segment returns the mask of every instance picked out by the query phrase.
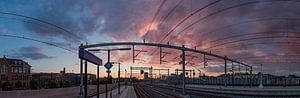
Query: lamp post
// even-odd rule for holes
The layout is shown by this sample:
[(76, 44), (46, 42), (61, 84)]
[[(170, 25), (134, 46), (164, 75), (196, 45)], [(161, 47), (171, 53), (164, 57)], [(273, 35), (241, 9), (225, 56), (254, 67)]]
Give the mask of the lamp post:
[[(110, 52), (113, 51), (120, 51), (127, 50), (131, 50), (131, 48), (117, 48), (113, 49), (91, 49), (88, 51), (107, 51), (108, 53), (107, 57), (108, 55), (108, 61), (106, 62), (110, 63)], [(106, 78), (107, 82), (105, 84), (105, 92), (106, 98), (108, 98), (108, 91), (107, 84), (109, 80), (109, 78), (110, 70), (107, 70), (107, 80)]]

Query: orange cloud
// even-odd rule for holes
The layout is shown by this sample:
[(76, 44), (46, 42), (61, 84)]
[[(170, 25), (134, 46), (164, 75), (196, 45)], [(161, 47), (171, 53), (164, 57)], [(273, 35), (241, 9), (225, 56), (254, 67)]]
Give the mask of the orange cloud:
[[(147, 30), (149, 31), (158, 30), (158, 23), (156, 22), (151, 23), (153, 24), (149, 23), (146, 24), (139, 30), (138, 35), (141, 37), (147, 34), (148, 33)], [(148, 28), (149, 28), (149, 29), (148, 30)]]

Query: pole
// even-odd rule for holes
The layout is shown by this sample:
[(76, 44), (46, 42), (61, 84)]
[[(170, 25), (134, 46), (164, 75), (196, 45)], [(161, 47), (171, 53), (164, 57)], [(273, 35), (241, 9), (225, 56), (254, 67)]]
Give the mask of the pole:
[(235, 81), (234, 76), (234, 62), (232, 62), (231, 70), (232, 72), (231, 82), (231, 86), (234, 86), (234, 79)]
[(260, 78), (260, 83), (259, 88), (263, 88), (262, 80), (263, 82), (262, 77), (262, 65), (261, 63), (261, 67)]
[(133, 63), (135, 63), (135, 49), (133, 44), (132, 47), (133, 52), (132, 50), (133, 56), (132, 54), (133, 58)]
[(162, 47), (158, 47), (160, 48), (160, 64), (162, 64)]
[(188, 78), (192, 78), (192, 70), (190, 70), (190, 77)]
[(168, 70), (168, 85), (170, 85), (170, 80), (169, 69)]
[(225, 60), (225, 65), (224, 72), (225, 70), (224, 78), (225, 76), (224, 86), (227, 87), (227, 58), (226, 60), (227, 56), (225, 56), (224, 62)]
[[(105, 80), (107, 80), (105, 84), (105, 92), (106, 98), (108, 98), (108, 87), (107, 87), (109, 80), (109, 75), (110, 73), (108, 69), (107, 71), (107, 79)], [(106, 50), (108, 51), (108, 62), (110, 62), (110, 50)]]
[(183, 81), (182, 79), (183, 83), (183, 87), (182, 94), (185, 95), (186, 94), (185, 91), (186, 87), (185, 82), (185, 49), (184, 51), (185, 46), (183, 44), (182, 47), (183, 48), (182, 51), (182, 63), (183, 67), (182, 65), (183, 75), (182, 73), (183, 77), (182, 75)]
[(80, 98), (83, 98), (83, 61), (84, 60), (80, 59)]
[(177, 83), (178, 85), (180, 83), (179, 79), (178, 70), (177, 67), (175, 71), (177, 72), (175, 72), (176, 74)]
[(240, 62), (238, 67), (239, 67), (238, 71), (239, 69), (239, 74), (240, 72)]
[(132, 83), (132, 65), (130, 68), (130, 86)]
[(118, 69), (118, 94), (120, 94), (120, 64), (119, 62)]
[(85, 59), (85, 75), (84, 79), (85, 77), (84, 81), (85, 80), (84, 84), (85, 82), (84, 86), (85, 84), (84, 90), (85, 88), (84, 92), (85, 98), (87, 98), (87, 81), (88, 83), (87, 76), (88, 76), (87, 73), (87, 61)]
[(101, 65), (97, 65), (97, 98), (99, 98), (99, 80), (100, 82), (99, 77), (99, 66)]
[(253, 79), (252, 72), (253, 70), (251, 65), (250, 70), (250, 80), (251, 78), (250, 83), (250, 87), (252, 87), (253, 83)]
[(150, 83), (152, 87), (153, 84), (153, 78), (152, 69), (152, 65), (150, 69), (151, 78)]

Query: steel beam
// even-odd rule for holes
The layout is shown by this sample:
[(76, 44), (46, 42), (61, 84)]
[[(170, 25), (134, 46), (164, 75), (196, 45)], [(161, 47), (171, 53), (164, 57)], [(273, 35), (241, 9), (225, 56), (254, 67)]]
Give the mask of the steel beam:
[[(134, 44), (135, 45), (152, 46), (161, 47), (174, 49), (187, 51), (203, 54), (211, 56), (222, 59), (225, 59), (225, 57), (211, 53), (212, 52), (208, 52), (197, 50), (190, 48), (183, 47), (170, 45), (168, 44), (151, 43), (147, 43), (135, 42), (117, 42), (115, 43), (106, 43), (92, 44), (80, 46), (79, 48), (92, 48), (97, 47), (108, 46), (125, 45), (133, 45), (134, 48)], [(247, 67), (249, 67), (251, 66), (246, 64), (232, 59), (227, 58), (226, 57), (227, 61), (231, 61), (236, 63), (241, 64)]]

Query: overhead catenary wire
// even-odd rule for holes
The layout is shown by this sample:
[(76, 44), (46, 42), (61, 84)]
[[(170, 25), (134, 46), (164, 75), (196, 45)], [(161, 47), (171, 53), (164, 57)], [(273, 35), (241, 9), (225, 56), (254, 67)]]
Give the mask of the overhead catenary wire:
[(223, 0), (218, 0), (216, 1), (215, 1), (204, 6), (198, 9), (192, 13), (183, 18), (182, 20), (178, 21), (178, 23), (175, 23), (177, 24), (173, 27), (172, 28), (171, 30), (167, 32), (165, 36), (163, 36), (161, 40), (160, 39), (159, 43), (162, 43), (163, 39), (164, 40), (176, 29), (183, 23), (193, 16), (195, 14), (213, 5)]
[[(201, 21), (202, 21), (208, 18), (209, 17), (216, 15), (222, 12), (224, 12), (228, 10), (244, 6), (254, 4), (260, 3), (275, 2), (281, 2), (279, 1), (284, 2), (290, 2), (288, 1), (293, 2), (300, 2), (300, 1), (294, 0), (268, 0), (264, 1), (253, 1), (239, 4), (229, 7), (219, 10), (208, 15), (197, 20), (191, 24), (187, 26), (180, 31), (175, 35), (178, 35), (184, 33), (184, 31), (188, 29)], [(179, 36), (175, 36), (168, 41), (170, 41), (176, 38), (177, 37)]]
[[(0, 17), (0, 18), (13, 20), (26, 23), (31, 24), (42, 27), (43, 28), (50, 30), (54, 30), (53, 29), (43, 25), (36, 22), (25, 20), (16, 18), (8, 17)], [(58, 32), (60, 31), (56, 31), (54, 32)]]
[(204, 49), (202, 50), (206, 50), (221, 46), (229, 44), (231, 44), (239, 42), (247, 41), (251, 40), (264, 39), (280, 38), (300, 38), (300, 36), (287, 36), (283, 35), (285, 36), (269, 36), (259, 37), (249, 38), (237, 40), (232, 41), (219, 44), (212, 46)]
[(144, 40), (145, 40), (149, 31), (153, 24), (161, 9), (166, 2), (168, 0), (163, 0), (161, 4), (160, 4), (153, 17), (150, 24), (147, 28), (146, 32), (145, 33)]
[[(247, 21), (243, 21), (238, 23), (236, 23), (229, 25), (224, 26), (213, 30), (206, 33), (205, 31), (202, 35), (207, 35), (205, 36), (211, 35), (215, 33), (216, 33), (216, 31), (222, 30), (228, 28), (234, 27), (235, 26), (239, 26), (240, 25), (249, 23), (254, 22), (268, 21), (277, 20), (284, 20), (282, 19), (286, 20), (284, 19), (300, 20), (297, 18), (260, 18), (256, 19)], [(196, 43), (195, 47), (197, 47), (201, 46), (201, 43), (196, 44), (198, 43)], [(204, 43), (208, 42), (212, 42), (210, 41), (205, 41)]]
[[(144, 39), (143, 37), (144, 42), (145, 42), (147, 35), (154, 22), (160, 11), (163, 6), (166, 2), (166, 0), (163, 0), (156, 11), (153, 17), (149, 26), (148, 26), (146, 31), (145, 32)], [(135, 57), (139, 56), (138, 55), (139, 54), (144, 50), (144, 46), (141, 51), (139, 51), (137, 55), (134, 56)], [(133, 47), (134, 47), (134, 46), (133, 45)]]
[(83, 41), (87, 43), (88, 41), (77, 35), (68, 30), (61, 27), (52, 23), (39, 19), (32, 17), (19, 14), (7, 12), (0, 12), (0, 14), (9, 15), (14, 16), (21, 17), (33, 20), (46, 24), (50, 26), (52, 26), (61, 30), (67, 33), (76, 38), (81, 39), (79, 40)]
[[(253, 33), (239, 34), (234, 35), (221, 38), (210, 41), (208, 42), (211, 44), (219, 42), (222, 42), (220, 41), (224, 42), (224, 40), (235, 38), (246, 36), (252, 35), (250, 36), (254, 35), (258, 35), (271, 34), (286, 34), (284, 32), (274, 31), (268, 31), (266, 32), (257, 32)], [(298, 32), (293, 32), (293, 34), (298, 34)], [(199, 47), (200, 45), (196, 46), (194, 47)]]
[[(275, 46), (289, 46), (293, 45), (294, 46), (298, 46), (296, 47), (300, 46), (300, 43), (294, 42), (262, 42), (260, 43), (250, 43), (238, 45), (232, 46), (230, 46), (230, 49), (238, 48), (250, 46), (257, 45), (264, 45), (269, 44), (267, 45), (274, 44), (279, 44)], [(209, 49), (212, 51), (217, 51), (225, 48), (215, 48), (213, 49)], [(285, 44), (289, 44), (292, 43), (294, 44), (288, 45)], [(280, 45), (281, 44), (283, 45)]]
[[(208, 7), (213, 5), (223, 0), (219, 0), (215, 1), (204, 6), (198, 9), (192, 13), (183, 18), (182, 20), (178, 21), (178, 23), (176, 23), (174, 27), (169, 31), (168, 31), (166, 35), (165, 34), (159, 42), (159, 43), (163, 43), (161, 42), (166, 39), (176, 28), (177, 30), (177, 26), (178, 27), (183, 23), (190, 18), (195, 14), (207, 8)], [(152, 56), (157, 50), (159, 48), (156, 48), (150, 55)]]
[(76, 54), (78, 53), (73, 50), (66, 48), (60, 46), (52, 43), (39, 40), (31, 38), (21, 36), (13, 35), (4, 34), (0, 34), (0, 36), (5, 37), (17, 38), (22, 39), (33, 41), (45, 44), (47, 45), (56, 47), (67, 51), (72, 53)]

